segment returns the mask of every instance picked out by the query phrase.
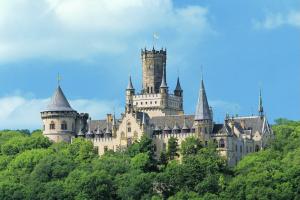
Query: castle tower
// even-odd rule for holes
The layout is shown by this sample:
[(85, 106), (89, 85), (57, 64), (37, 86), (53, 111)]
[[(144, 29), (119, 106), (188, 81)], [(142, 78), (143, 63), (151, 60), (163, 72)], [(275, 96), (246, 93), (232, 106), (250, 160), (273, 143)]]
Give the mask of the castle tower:
[(71, 142), (71, 138), (76, 136), (76, 120), (78, 113), (71, 107), (62, 90), (59, 85), (53, 95), (50, 103), (45, 110), (41, 112), (41, 116), (43, 124), (43, 134), (51, 140), (55, 142), (59, 142), (63, 141), (67, 142)]
[(199, 94), (196, 110), (195, 117), (195, 124), (196, 132), (202, 141), (208, 141), (210, 138), (210, 134), (212, 131), (213, 122), (211, 109), (210, 109), (207, 98), (203, 80), (202, 78)]
[(151, 52), (145, 49), (141, 51), (142, 66), (143, 74), (143, 86), (142, 93), (144, 94), (148, 94), (159, 93), (160, 85), (162, 81), (162, 77), (164, 73), (164, 77), (166, 80), (166, 67), (165, 69), (166, 63), (166, 50), (162, 49), (158, 51), (153, 48)]
[(183, 91), (181, 87), (179, 78), (178, 76), (177, 81), (176, 87), (174, 91), (174, 95), (177, 96), (182, 97), (183, 95)]
[(129, 80), (128, 85), (126, 89), (126, 112), (131, 112), (133, 109), (133, 97), (135, 93), (135, 90), (132, 83), (131, 76), (129, 76)]

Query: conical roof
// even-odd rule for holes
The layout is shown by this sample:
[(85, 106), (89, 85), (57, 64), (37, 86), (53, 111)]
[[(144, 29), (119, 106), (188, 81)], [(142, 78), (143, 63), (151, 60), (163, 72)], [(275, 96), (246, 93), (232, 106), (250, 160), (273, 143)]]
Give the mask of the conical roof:
[(211, 114), (205, 90), (204, 83), (203, 79), (202, 78), (201, 85), (199, 93), (198, 101), (196, 109), (195, 118), (195, 120), (211, 120)]
[(179, 76), (177, 79), (177, 82), (176, 86), (175, 91), (182, 91), (182, 89), (180, 83)]
[(134, 90), (133, 84), (132, 83), (131, 76), (129, 76), (129, 80), (127, 88), (127, 90)]
[(45, 111), (74, 111), (70, 105), (63, 92), (60, 86), (59, 85), (53, 95), (51, 100)]
[(165, 76), (165, 72), (163, 69), (162, 81), (160, 87), (161, 88), (167, 88), (168, 87), (166, 81)]

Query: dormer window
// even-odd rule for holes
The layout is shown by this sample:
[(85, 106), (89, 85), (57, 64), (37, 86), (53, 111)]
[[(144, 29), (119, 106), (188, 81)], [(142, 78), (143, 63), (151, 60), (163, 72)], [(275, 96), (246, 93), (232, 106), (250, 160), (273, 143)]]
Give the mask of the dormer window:
[(225, 143), (224, 139), (220, 139), (219, 144), (219, 148), (225, 148)]

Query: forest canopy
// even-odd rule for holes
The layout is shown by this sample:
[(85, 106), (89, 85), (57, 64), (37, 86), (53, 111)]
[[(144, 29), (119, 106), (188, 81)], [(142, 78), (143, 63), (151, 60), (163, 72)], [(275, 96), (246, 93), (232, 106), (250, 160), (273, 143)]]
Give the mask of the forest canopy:
[[(163, 199), (177, 200), (200, 199), (300, 199), (300, 122), (283, 119), (278, 119), (272, 127), (275, 134), (275, 140), (268, 148), (259, 152), (251, 153), (241, 160), (235, 168), (229, 168), (224, 159), (218, 156), (214, 144), (210, 144), (205, 148), (197, 138), (188, 138), (179, 147), (175, 138), (171, 140), (167, 151), (156, 158), (154, 152), (155, 148), (150, 139), (145, 136), (138, 142), (130, 146), (126, 151), (120, 152), (107, 151), (103, 156), (99, 157), (91, 142), (81, 139), (75, 139), (72, 144), (60, 143), (53, 144), (39, 131), (30, 132), (25, 130), (12, 131), (8, 130), (0, 131), (0, 199), (113, 199), (150, 199), (154, 200)], [(179, 152), (183, 157), (178, 160)]]

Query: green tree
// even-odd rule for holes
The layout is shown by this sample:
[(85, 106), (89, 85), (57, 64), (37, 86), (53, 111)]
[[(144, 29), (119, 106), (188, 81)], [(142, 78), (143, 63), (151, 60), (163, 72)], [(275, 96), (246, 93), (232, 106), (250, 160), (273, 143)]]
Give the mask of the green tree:
[(172, 137), (168, 140), (168, 144), (167, 155), (169, 160), (172, 160), (179, 156), (178, 151), (179, 151), (178, 146), (178, 139), (173, 137)]
[(181, 146), (180, 150), (181, 154), (183, 157), (186, 156), (193, 155), (197, 154), (197, 153), (202, 147), (201, 143), (199, 139), (194, 137), (190, 137), (186, 138), (181, 144)]

